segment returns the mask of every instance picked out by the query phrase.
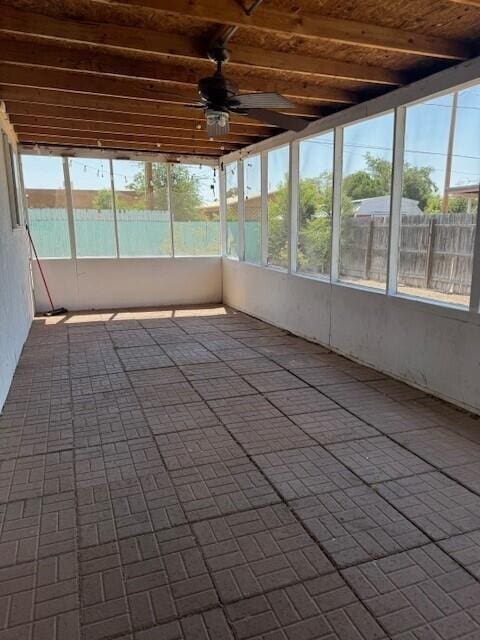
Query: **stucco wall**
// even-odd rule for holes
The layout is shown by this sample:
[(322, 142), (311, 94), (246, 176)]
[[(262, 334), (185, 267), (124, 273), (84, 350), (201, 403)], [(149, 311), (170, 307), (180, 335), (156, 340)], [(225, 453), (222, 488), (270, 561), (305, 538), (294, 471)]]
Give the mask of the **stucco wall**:
[[(41, 261), (55, 306), (63, 306), (70, 310), (81, 310), (189, 304), (221, 303), (222, 295), (222, 270), (220, 257), (200, 257), (196, 258), (83, 259), (73, 260), (54, 259)], [(38, 267), (35, 262), (33, 266), (36, 310), (41, 312), (49, 308), (45, 290), (38, 271)]]
[(32, 321), (33, 313), (29, 264), (29, 252), (27, 239), (24, 227), (12, 230), (5, 166), (5, 162), (2, 145), (0, 145), (0, 412), (4, 404), (15, 368)]
[(329, 283), (230, 260), (223, 259), (223, 299), (226, 304), (289, 330), (293, 333), (323, 344), (338, 352), (432, 393), (472, 411), (480, 413), (480, 317), (473, 315), (411, 300)]

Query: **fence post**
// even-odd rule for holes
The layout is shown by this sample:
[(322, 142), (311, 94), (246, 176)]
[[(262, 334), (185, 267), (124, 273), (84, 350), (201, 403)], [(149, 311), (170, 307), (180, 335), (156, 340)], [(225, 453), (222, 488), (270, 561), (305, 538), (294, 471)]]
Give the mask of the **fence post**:
[(364, 279), (368, 281), (369, 277), (371, 264), (371, 259), (373, 240), (374, 221), (374, 217), (370, 215), (370, 218), (367, 233), (367, 243), (365, 255), (364, 270)]
[(431, 276), (433, 259), (433, 251), (434, 231), (435, 219), (433, 216), (429, 221), (428, 233), (426, 254), (425, 267), (424, 286), (428, 289), (430, 285)]

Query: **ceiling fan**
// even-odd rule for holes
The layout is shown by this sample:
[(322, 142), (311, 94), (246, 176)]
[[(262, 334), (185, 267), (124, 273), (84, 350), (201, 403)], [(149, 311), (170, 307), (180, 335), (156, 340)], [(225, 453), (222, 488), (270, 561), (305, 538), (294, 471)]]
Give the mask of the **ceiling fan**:
[(228, 50), (222, 44), (211, 48), (208, 53), (209, 59), (216, 64), (216, 70), (213, 75), (200, 79), (198, 83), (198, 90), (200, 97), (200, 103), (185, 105), (203, 109), (205, 113), (208, 137), (213, 138), (223, 136), (229, 132), (229, 117), (230, 113), (246, 116), (262, 122), (276, 126), (286, 130), (300, 131), (308, 125), (309, 121), (303, 118), (274, 111), (276, 109), (286, 110), (296, 106), (282, 95), (272, 92), (264, 92), (239, 94), (236, 86), (222, 74), (222, 65), (229, 60)]

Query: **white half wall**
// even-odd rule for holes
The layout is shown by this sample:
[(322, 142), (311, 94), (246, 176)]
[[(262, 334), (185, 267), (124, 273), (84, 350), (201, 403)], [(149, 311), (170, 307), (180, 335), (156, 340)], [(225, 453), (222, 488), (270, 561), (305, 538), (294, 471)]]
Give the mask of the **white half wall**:
[(223, 301), (228, 305), (326, 346), (346, 356), (413, 385), (476, 413), (480, 413), (480, 316), (403, 298), (303, 277), (223, 258)]
[[(222, 263), (220, 257), (192, 257), (190, 258), (136, 258), (120, 259), (58, 259), (40, 260), (56, 308), (62, 306), (70, 310), (82, 310), (196, 304), (219, 303), (222, 299)], [(35, 306), (37, 311), (42, 312), (50, 308), (45, 290), (36, 262), (33, 263)]]
[(12, 228), (5, 163), (2, 145), (0, 145), (0, 412), (4, 404), (14, 372), (30, 328), (33, 316), (33, 309), (29, 260), (29, 250), (25, 227)]

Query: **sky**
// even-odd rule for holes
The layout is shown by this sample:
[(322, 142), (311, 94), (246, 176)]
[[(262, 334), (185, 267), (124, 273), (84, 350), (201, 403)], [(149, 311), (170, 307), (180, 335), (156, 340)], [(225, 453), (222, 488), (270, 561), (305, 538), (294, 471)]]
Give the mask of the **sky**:
[[(443, 189), (452, 100), (452, 93), (407, 108), (405, 143), (405, 162), (415, 166), (429, 166), (433, 168), (432, 177), (441, 193)], [(480, 177), (480, 84), (459, 93), (454, 147), (453, 152), (451, 186), (479, 183)], [(349, 126), (344, 129), (343, 170), (346, 175), (365, 168), (365, 156), (367, 152), (391, 160), (393, 135), (393, 113), (388, 113)], [(62, 188), (64, 180), (61, 158), (34, 155), (22, 156), (25, 188)], [(323, 135), (308, 139), (300, 143), (300, 177), (313, 177), (332, 169), (333, 157), (333, 135), (331, 131)], [(69, 160), (71, 181), (75, 189), (101, 189), (110, 187), (109, 165), (108, 160), (74, 158)], [(288, 170), (288, 147), (282, 147), (268, 152), (268, 179), (269, 191), (274, 190), (282, 181)], [(211, 167), (192, 166), (191, 170), (200, 176), (201, 196), (206, 204), (218, 199), (218, 175), (215, 181), (215, 190), (211, 189), (214, 174)], [(260, 167), (259, 156), (250, 156), (244, 164), (246, 195), (258, 194), (260, 189)], [(132, 179), (139, 167), (139, 162), (114, 160), (114, 180), (116, 189), (123, 189)], [(227, 189), (237, 184), (236, 166), (227, 164)]]

